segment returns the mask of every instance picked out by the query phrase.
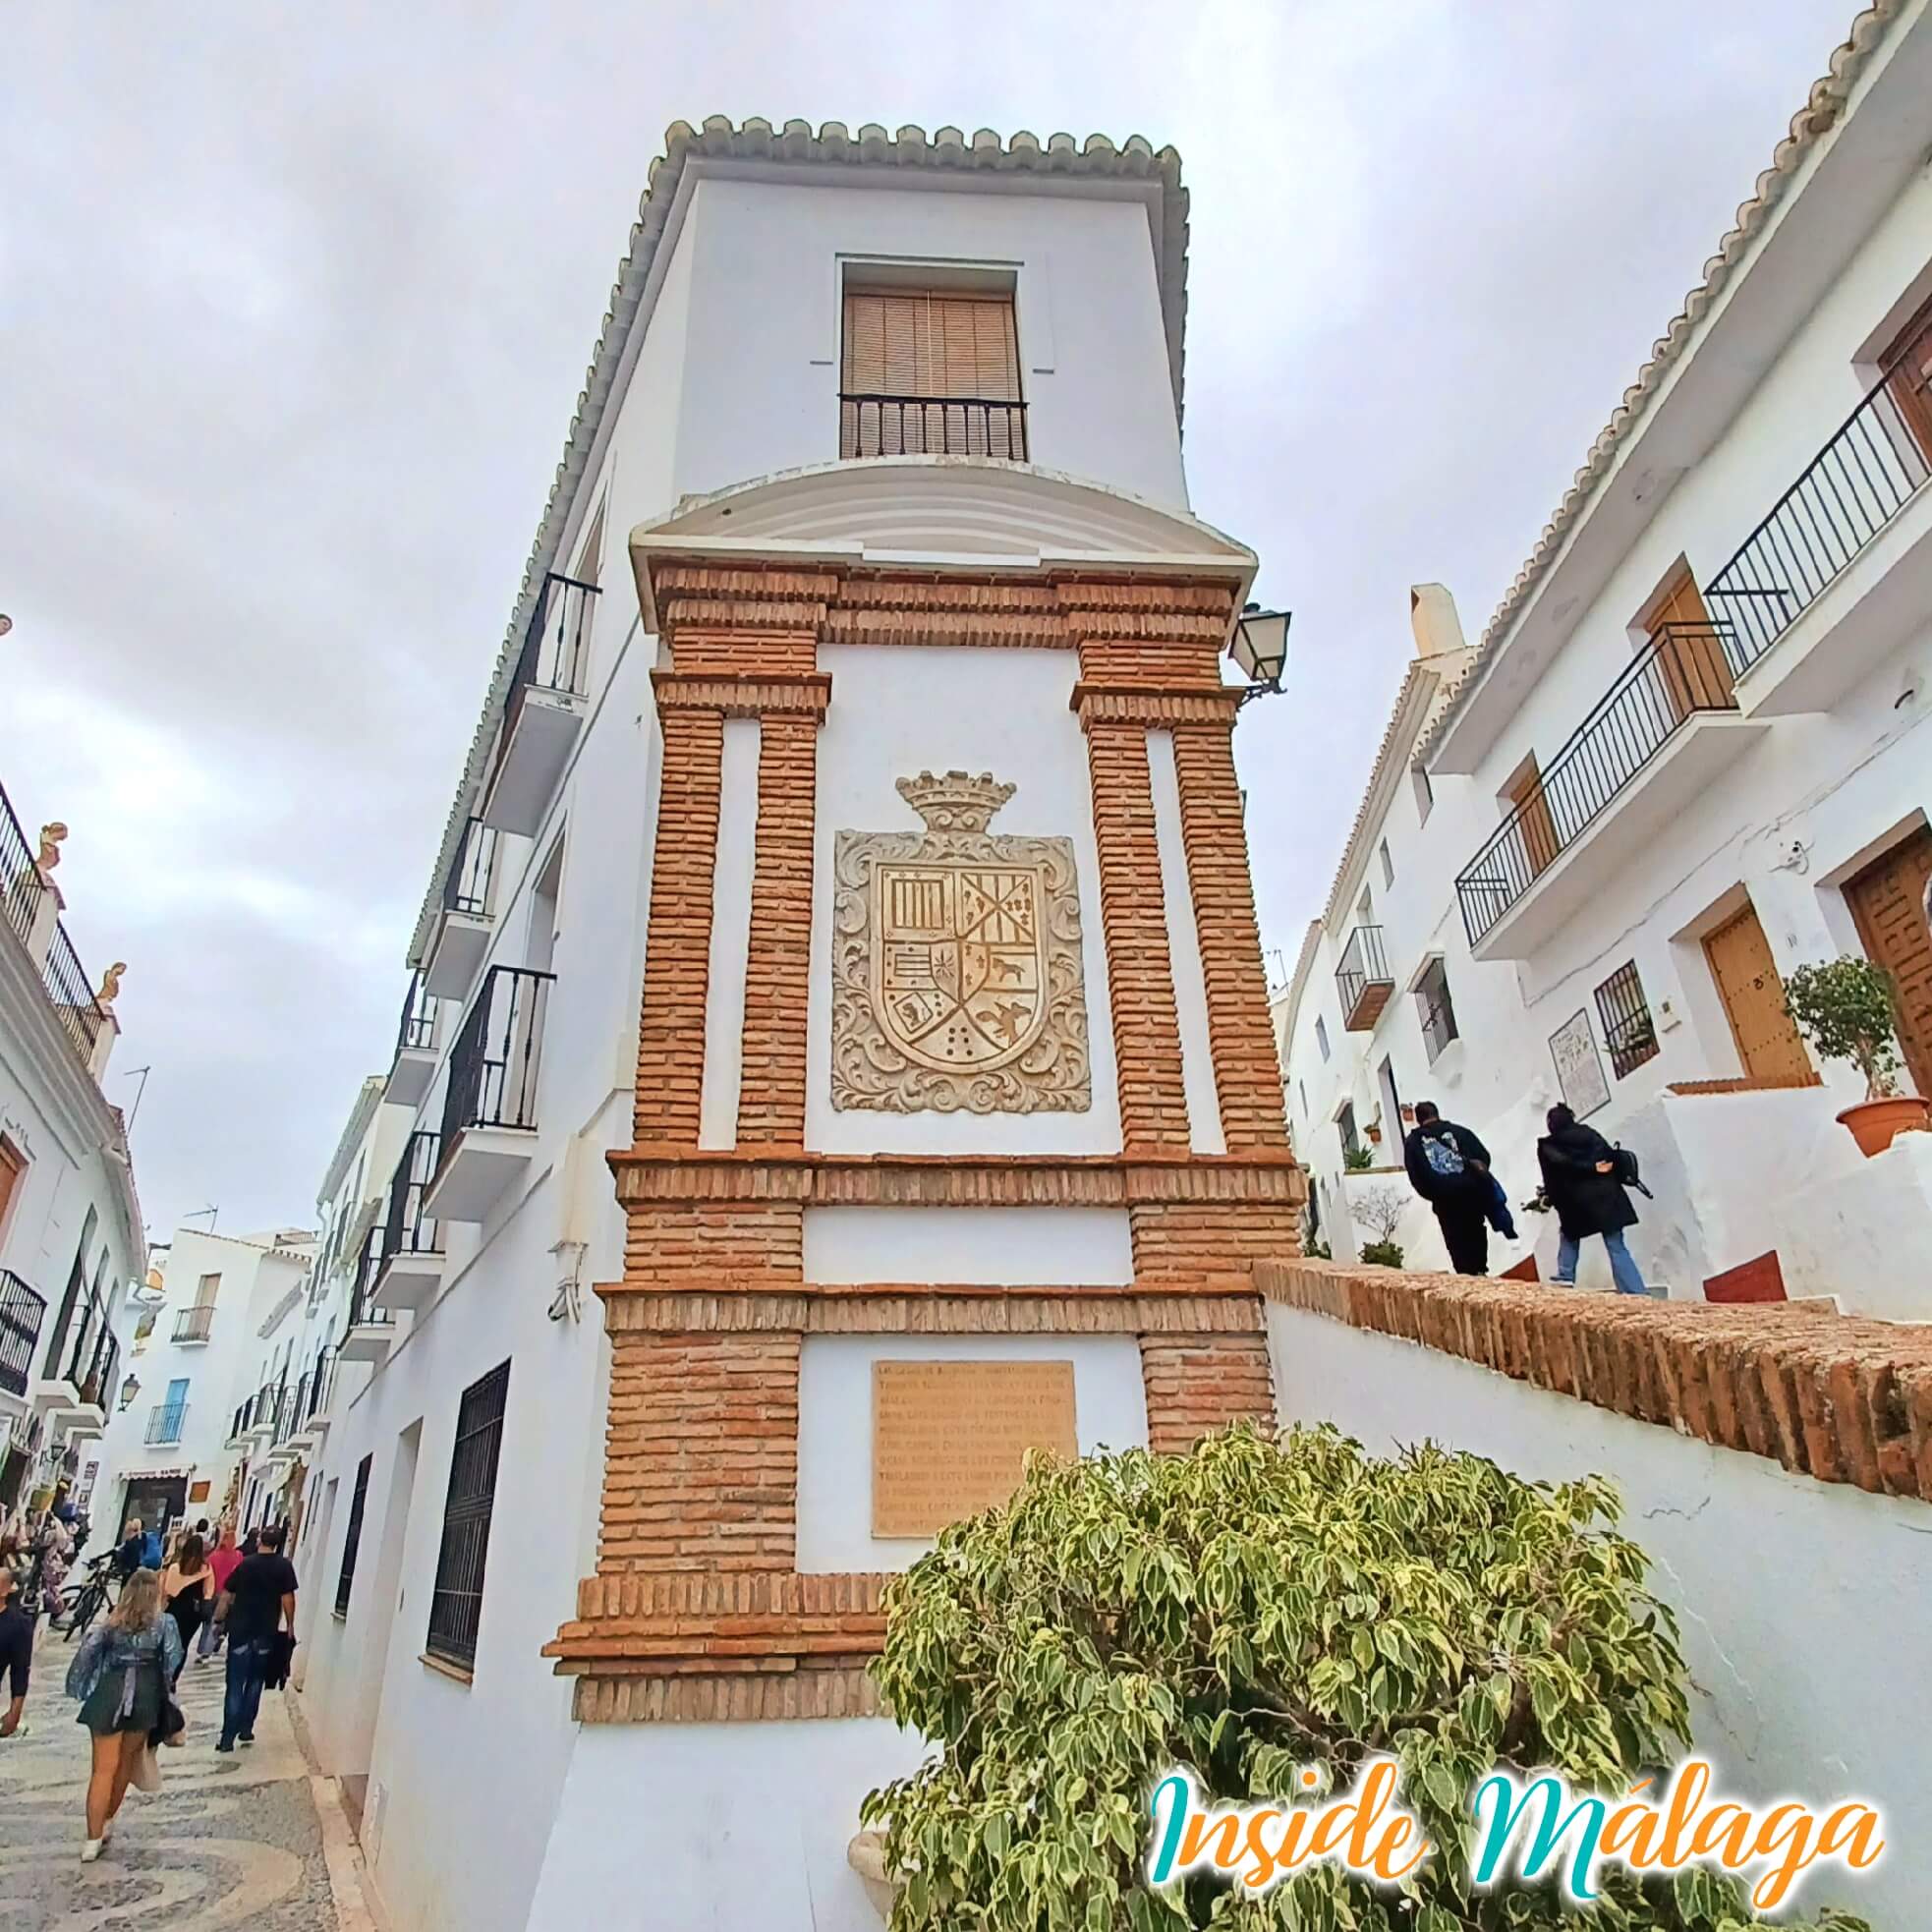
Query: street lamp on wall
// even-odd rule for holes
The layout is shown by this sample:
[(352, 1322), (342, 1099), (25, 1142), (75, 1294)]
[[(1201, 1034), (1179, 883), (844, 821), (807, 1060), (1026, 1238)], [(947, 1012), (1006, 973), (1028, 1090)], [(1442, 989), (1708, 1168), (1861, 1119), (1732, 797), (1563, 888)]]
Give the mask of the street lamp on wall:
[(1279, 694), (1285, 665), (1291, 612), (1265, 609), (1251, 601), (1237, 617), (1227, 653), (1248, 682), (1238, 701), (1243, 706), (1257, 697)]
[(130, 1372), (121, 1386), (119, 1403), (120, 1410), (125, 1411), (131, 1406), (140, 1392), (141, 1384), (136, 1376)]

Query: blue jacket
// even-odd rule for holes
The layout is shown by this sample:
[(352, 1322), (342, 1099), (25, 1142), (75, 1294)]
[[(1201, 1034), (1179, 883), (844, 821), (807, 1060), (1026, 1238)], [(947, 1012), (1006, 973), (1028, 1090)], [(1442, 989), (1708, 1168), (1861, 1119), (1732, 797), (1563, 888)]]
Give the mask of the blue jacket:
[(164, 1554), (161, 1537), (157, 1531), (150, 1529), (145, 1532), (142, 1538), (141, 1551), (142, 1566), (159, 1571), (162, 1566)]
[(126, 1631), (106, 1622), (92, 1628), (84, 1639), (69, 1668), (66, 1679), (67, 1695), (84, 1704), (103, 1678), (118, 1671), (128, 1677), (123, 1709), (132, 1707), (133, 1676), (143, 1664), (158, 1664), (169, 1679), (181, 1667), (184, 1655), (178, 1626), (172, 1617), (163, 1614), (144, 1631)]

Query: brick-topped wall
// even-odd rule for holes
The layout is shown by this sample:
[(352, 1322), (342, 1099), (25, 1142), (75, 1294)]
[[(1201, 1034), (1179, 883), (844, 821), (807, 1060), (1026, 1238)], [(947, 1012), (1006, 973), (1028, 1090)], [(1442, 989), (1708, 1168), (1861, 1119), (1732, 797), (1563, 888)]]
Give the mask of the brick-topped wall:
[(1719, 1446), (1771, 1457), (1790, 1470), (1875, 1492), (1932, 1501), (1932, 1331), (1837, 1314), (1824, 1304), (1720, 1305), (1613, 1296), (1560, 1287), (1293, 1260), (1257, 1267), (1256, 1281), (1266, 1298), (1354, 1327), (1420, 1343), (1521, 1381)]

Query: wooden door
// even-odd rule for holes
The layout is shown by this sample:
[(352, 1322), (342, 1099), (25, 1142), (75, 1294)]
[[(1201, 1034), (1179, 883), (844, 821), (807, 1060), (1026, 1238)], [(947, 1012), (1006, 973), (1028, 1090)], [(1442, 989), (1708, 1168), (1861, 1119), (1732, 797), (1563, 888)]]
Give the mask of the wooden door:
[(1932, 830), (1921, 828), (1893, 847), (1847, 884), (1846, 893), (1866, 954), (1892, 975), (1901, 1046), (1911, 1081), (1921, 1095), (1932, 1096), (1932, 931), (1928, 930), (1925, 903), (1926, 884), (1932, 878)]
[(1532, 879), (1554, 861), (1559, 849), (1559, 842), (1538, 764), (1532, 755), (1515, 778), (1509, 782), (1505, 794), (1517, 811), (1523, 852), (1527, 863), (1528, 877)]
[(1883, 359), (1888, 388), (1926, 461), (1932, 464), (1932, 302), (1928, 302), (1913, 317)]
[(1693, 711), (1724, 708), (1733, 705), (1733, 677), (1718, 635), (1711, 622), (1694, 580), (1686, 569), (1674, 580), (1653, 606), (1646, 624), (1651, 638), (1659, 642), (1657, 664), (1674, 722), (1679, 722)]
[(1786, 1010), (1783, 985), (1755, 910), (1748, 906), (1705, 938), (1704, 947), (1747, 1078), (1768, 1084), (1810, 1083), (1815, 1074), (1801, 1038)]

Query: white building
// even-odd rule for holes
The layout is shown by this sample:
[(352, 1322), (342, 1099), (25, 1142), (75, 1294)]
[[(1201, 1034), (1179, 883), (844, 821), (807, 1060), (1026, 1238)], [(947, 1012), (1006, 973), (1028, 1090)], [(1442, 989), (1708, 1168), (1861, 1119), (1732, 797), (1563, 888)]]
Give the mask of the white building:
[[(1781, 978), (1798, 963), (1866, 952), (1894, 973), (1909, 1078), (1932, 1092), (1932, 950), (1920, 900), (1932, 863), (1932, 27), (1922, 3), (1862, 14), (1678, 316), (1673, 320), (1480, 640), (1465, 651), (1439, 586), (1419, 594), (1417, 647), (1332, 893), (1278, 1013), (1292, 1121), (1338, 1255), (1362, 1238), (1341, 1201), (1390, 1180), (1343, 1176), (1344, 1143), (1374, 1120), (1383, 1130), (1376, 1165), (1400, 1162), (1395, 1108), (1427, 1098), (1483, 1136), (1515, 1202), (1534, 1193), (1541, 1115), (1558, 1098), (1637, 1152), (1655, 1195), (1630, 1242), (1649, 1279), (1688, 1298), (1835, 1292), (1872, 1313), (1932, 1314), (1922, 1269), (1901, 1264), (1932, 1250), (1932, 1136), (1908, 1134), (1869, 1161), (1833, 1116), (1864, 1092), (1847, 1066), (1817, 1064), (1784, 1013)], [(1413, 1263), (1446, 1265), (1432, 1221), (1417, 1205), (1398, 1233)], [(1516, 1261), (1532, 1237), (1543, 1276), (1553, 1273), (1556, 1227), (1530, 1215), (1523, 1244), (1492, 1246), (1493, 1263)]]
[[(297, 1549), (305, 1717), (323, 1765), (356, 1795), (371, 1880), (400, 1926), (574, 1927), (646, 1886), (654, 1923), (851, 1931), (877, 1922), (846, 1853), (865, 1790), (917, 1759), (871, 1693), (881, 1579), (924, 1548), (963, 1465), (920, 1431), (1006, 1426), (1027, 1440), (1178, 1446), (1218, 1419), (1273, 1412), (1252, 1259), (1292, 1250), (1301, 1199), (1269, 1031), (1219, 657), (1256, 572), (1252, 553), (1189, 517), (1178, 439), (1187, 204), (1171, 150), (714, 121), (674, 130), (653, 173), (410, 947), (414, 980), (385, 1091), (415, 1114), (390, 1181), (372, 1295), (398, 1317), (364, 1387), (337, 1375)], [(973, 925), (988, 947), (948, 1004), (954, 927), (1000, 879)], [(886, 1401), (901, 1372), (957, 1409)]]
[(122, 968), (115, 965), (95, 992), (61, 923), (63, 900), (55, 876), (66, 826), (51, 823), (30, 843), (4, 793), (0, 791), (0, 1512), (19, 1505), (44, 1507), (64, 1480), (83, 1508), (90, 1506), (100, 1438), (121, 1381), (124, 1302), (143, 1261), (144, 1242), (121, 1112), (105, 1101), (99, 1084), (118, 1029), (111, 1005)]
[(135, 1514), (153, 1527), (234, 1512), (248, 1449), (235, 1412), (258, 1388), (262, 1331), (301, 1295), (314, 1250), (313, 1232), (295, 1227), (230, 1236), (183, 1226), (157, 1255), (128, 1350), (128, 1398), (110, 1420), (101, 1451), (100, 1521), (116, 1530)]

